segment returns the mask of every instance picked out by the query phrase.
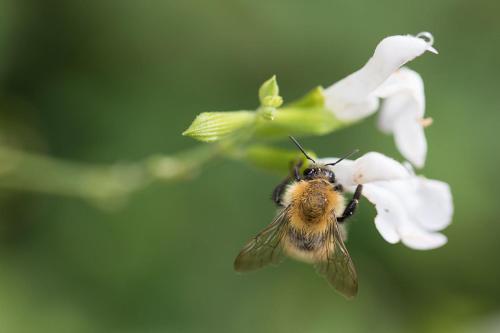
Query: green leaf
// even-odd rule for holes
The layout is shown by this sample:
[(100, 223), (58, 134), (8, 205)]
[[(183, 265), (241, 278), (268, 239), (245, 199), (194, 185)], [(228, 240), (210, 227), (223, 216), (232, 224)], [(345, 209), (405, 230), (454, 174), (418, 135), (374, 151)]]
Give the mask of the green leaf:
[(271, 78), (262, 84), (259, 90), (259, 98), (262, 106), (271, 107), (277, 108), (281, 106), (283, 102), (282, 98), (279, 94), (279, 87), (277, 83), (276, 76), (272, 76)]
[[(307, 160), (301, 152), (297, 150), (288, 150), (262, 145), (254, 145), (244, 149), (240, 157), (243, 160), (256, 167), (270, 171), (274, 171), (282, 174), (286, 174), (290, 172), (291, 168), (297, 161), (302, 160), (304, 166), (307, 165)], [(311, 156), (315, 156), (313, 152), (307, 151)]]
[(191, 137), (204, 142), (212, 142), (227, 138), (239, 130), (249, 127), (255, 122), (256, 116), (256, 112), (246, 111), (233, 111), (229, 112), (205, 112), (198, 115), (188, 129), (183, 132), (182, 135)]

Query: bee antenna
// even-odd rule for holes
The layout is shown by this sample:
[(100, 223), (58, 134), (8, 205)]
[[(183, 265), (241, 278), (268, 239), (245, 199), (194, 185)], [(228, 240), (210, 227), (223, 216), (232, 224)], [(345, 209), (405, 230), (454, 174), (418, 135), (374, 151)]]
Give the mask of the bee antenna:
[(333, 166), (337, 164), (347, 158), (359, 152), (359, 149), (355, 149), (355, 150), (346, 155), (335, 162), (333, 163), (324, 164), (328, 166)]
[(316, 164), (316, 161), (307, 154), (306, 152), (295, 138), (291, 136), (288, 137), (293, 141), (293, 142), (299, 149), (304, 155), (307, 159), (311, 161), (315, 164)]

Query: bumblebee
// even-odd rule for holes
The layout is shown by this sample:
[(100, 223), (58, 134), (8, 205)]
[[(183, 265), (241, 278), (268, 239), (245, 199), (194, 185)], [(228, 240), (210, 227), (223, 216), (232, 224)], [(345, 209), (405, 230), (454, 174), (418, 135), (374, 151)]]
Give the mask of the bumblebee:
[(330, 168), (356, 152), (349, 154), (334, 163), (324, 164), (319, 164), (311, 158), (294, 138), (290, 138), (308, 160), (312, 163), (300, 173), (302, 162), (296, 163), (291, 169), (291, 175), (278, 185), (273, 192), (272, 197), (279, 210), (273, 222), (247, 243), (235, 259), (234, 267), (237, 272), (244, 272), (256, 270), (270, 264), (279, 264), (285, 255), (314, 265), (320, 275), (324, 276), (337, 291), (349, 299), (357, 295), (358, 285), (356, 270), (344, 243), (344, 229), (342, 224), (355, 213), (362, 191), (362, 185), (358, 185), (351, 200), (346, 205), (341, 184), (337, 183), (335, 175)]

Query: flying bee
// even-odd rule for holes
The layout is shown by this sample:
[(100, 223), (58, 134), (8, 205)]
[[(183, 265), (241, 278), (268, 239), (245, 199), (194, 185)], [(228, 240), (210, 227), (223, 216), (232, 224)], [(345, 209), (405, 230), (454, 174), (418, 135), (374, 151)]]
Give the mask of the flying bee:
[(362, 192), (362, 185), (358, 185), (352, 198), (346, 205), (341, 184), (337, 183), (334, 172), (329, 168), (334, 166), (357, 151), (351, 153), (333, 163), (325, 164), (319, 164), (311, 158), (294, 138), (289, 137), (311, 163), (301, 174), (302, 161), (294, 165), (289, 176), (274, 189), (272, 199), (280, 209), (273, 222), (247, 243), (235, 259), (234, 266), (235, 270), (239, 272), (253, 271), (269, 264), (278, 264), (283, 258), (284, 254), (298, 260), (313, 264), (321, 275), (325, 277), (335, 289), (347, 298), (352, 298), (357, 294), (358, 286), (356, 271), (349, 254), (344, 244), (344, 232), (342, 223), (352, 216), (356, 209)]

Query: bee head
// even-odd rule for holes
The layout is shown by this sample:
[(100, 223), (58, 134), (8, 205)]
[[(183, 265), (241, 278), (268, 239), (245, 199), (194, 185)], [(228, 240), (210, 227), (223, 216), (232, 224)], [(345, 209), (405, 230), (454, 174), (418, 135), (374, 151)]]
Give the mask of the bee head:
[(316, 165), (311, 165), (310, 167), (306, 168), (303, 172), (303, 176), (305, 180), (310, 180), (320, 178), (326, 178), (329, 182), (334, 183), (335, 183), (335, 176), (334, 172), (327, 167), (326, 166)]
[(357, 149), (350, 153), (339, 159), (335, 162), (322, 165), (317, 164), (315, 160), (309, 156), (299, 143), (298, 143), (296, 139), (291, 136), (288, 136), (304, 155), (307, 159), (313, 163), (310, 167), (306, 168), (303, 172), (303, 176), (305, 180), (310, 180), (318, 178), (326, 178), (330, 183), (335, 183), (336, 180), (334, 172), (327, 166), (334, 166), (343, 160), (358, 152)]

